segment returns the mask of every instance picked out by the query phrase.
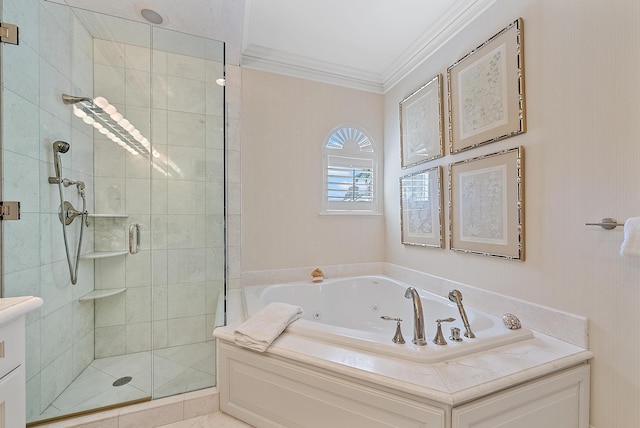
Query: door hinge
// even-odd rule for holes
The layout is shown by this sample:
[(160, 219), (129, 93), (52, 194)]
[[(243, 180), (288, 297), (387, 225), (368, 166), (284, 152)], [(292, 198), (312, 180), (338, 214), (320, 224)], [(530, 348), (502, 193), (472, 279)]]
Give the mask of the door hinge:
[(20, 202), (16, 201), (0, 201), (0, 220), (20, 220)]
[(0, 42), (18, 45), (18, 26), (13, 24), (7, 23), (0, 23)]

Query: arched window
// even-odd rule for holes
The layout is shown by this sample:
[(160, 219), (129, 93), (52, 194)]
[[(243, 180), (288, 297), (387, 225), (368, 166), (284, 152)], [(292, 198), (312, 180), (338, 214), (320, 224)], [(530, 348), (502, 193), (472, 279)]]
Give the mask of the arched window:
[(331, 132), (325, 142), (323, 149), (324, 182), (323, 203), (323, 214), (378, 214), (378, 175), (377, 171), (378, 161), (378, 155), (374, 142), (362, 129), (354, 125), (342, 125)]

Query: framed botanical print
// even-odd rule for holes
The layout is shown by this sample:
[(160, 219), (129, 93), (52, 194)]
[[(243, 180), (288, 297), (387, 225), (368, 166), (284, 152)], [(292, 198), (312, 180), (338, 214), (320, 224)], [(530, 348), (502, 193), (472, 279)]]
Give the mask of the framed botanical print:
[(406, 168), (444, 156), (444, 141), (442, 95), (442, 76), (439, 74), (400, 102), (401, 156), (401, 167)]
[(403, 244), (442, 248), (444, 244), (442, 222), (442, 166), (432, 168), (404, 176), (400, 178), (401, 212), (401, 240)]
[(519, 18), (491, 38), (456, 62), (447, 69), (448, 92), (450, 153), (456, 153), (526, 132), (525, 109), (523, 19)]
[(524, 155), (523, 146), (457, 162), (449, 165), (449, 204), (450, 249), (457, 251), (500, 257), (512, 260), (524, 260), (525, 253), (524, 236)]

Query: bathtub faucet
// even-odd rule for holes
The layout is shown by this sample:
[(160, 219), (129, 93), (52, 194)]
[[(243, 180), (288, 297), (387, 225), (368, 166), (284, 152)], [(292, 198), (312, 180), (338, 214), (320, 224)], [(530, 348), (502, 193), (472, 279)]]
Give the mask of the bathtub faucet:
[(408, 299), (412, 299), (414, 312), (414, 337), (412, 342), (416, 345), (423, 346), (427, 344), (425, 337), (424, 319), (422, 306), (420, 297), (418, 293), (414, 287), (409, 287), (406, 291), (404, 296)]

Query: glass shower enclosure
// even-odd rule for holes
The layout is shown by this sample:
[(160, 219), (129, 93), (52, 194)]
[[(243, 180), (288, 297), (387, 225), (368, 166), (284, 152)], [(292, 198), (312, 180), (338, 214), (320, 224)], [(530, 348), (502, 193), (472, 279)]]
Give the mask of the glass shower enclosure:
[(225, 270), (225, 171), (224, 43), (43, 0), (1, 0), (2, 20), (19, 26), (19, 45), (2, 44), (2, 199), (21, 202), (21, 220), (2, 222), (2, 297), (30, 295), (43, 297), (44, 306), (28, 315), (26, 331), (27, 415), (29, 423), (215, 386), (215, 356), (212, 329), (224, 322)]

